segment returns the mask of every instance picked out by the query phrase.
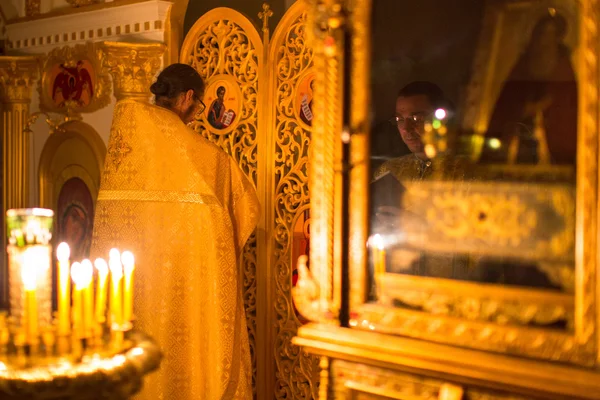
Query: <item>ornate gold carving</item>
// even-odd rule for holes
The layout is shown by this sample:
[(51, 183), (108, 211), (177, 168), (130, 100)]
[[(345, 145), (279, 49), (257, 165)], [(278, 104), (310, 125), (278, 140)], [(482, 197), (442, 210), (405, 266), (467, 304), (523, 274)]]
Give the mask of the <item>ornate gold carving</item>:
[(339, 176), (335, 170), (335, 158), (339, 153), (339, 140), (332, 132), (341, 132), (341, 94), (340, 76), (342, 67), (340, 53), (330, 50), (338, 45), (339, 34), (334, 38), (333, 33), (328, 28), (330, 18), (340, 1), (330, 1), (322, 4), (312, 1), (306, 32), (315, 55), (313, 59), (315, 75), (314, 94), (313, 101), (315, 110), (321, 111), (314, 113), (311, 142), (309, 187), (314, 194), (311, 198), (311, 223), (310, 264), (313, 277), (319, 282), (322, 313), (339, 305), (339, 241), (340, 221), (339, 208), (340, 193)]
[[(293, 224), (298, 214), (304, 210), (309, 201), (308, 172), (308, 151), (311, 139), (311, 132), (301, 122), (295, 112), (295, 89), (300, 81), (312, 70), (313, 53), (306, 41), (306, 12), (302, 3), (296, 3), (285, 15), (273, 37), (269, 59), (274, 64), (273, 87), (277, 89), (274, 94), (274, 141), (276, 156), (274, 160), (275, 191), (274, 196), (274, 244), (273, 251), (275, 264), (271, 267), (278, 272), (275, 284), (275, 307), (277, 330), (275, 339), (276, 361), (278, 368), (276, 386), (289, 397), (308, 399), (317, 397), (317, 387), (314, 377), (318, 368), (318, 358), (308, 354), (291, 343), (291, 338), (295, 335), (300, 324), (293, 310), (293, 301), (291, 297), (292, 275), (292, 263), (296, 260), (291, 260)], [(283, 371), (297, 371), (294, 375)]]
[(598, 61), (598, 52), (600, 5), (599, 0), (586, 0), (580, 3), (581, 27), (581, 43), (579, 53), (579, 114), (577, 154), (577, 193), (576, 236), (577, 240), (576, 267), (576, 303), (575, 336), (579, 346), (575, 351), (582, 353), (582, 357), (587, 357), (590, 364), (598, 362), (600, 355), (598, 344), (598, 309), (596, 304), (598, 297), (597, 275), (598, 259), (598, 226), (597, 222), (598, 210), (598, 132), (599, 128), (598, 107), (599, 68)]
[(322, 304), (321, 299), (321, 288), (319, 282), (315, 280), (307, 266), (308, 258), (305, 254), (299, 258), (297, 266), (298, 274), (298, 280), (296, 285), (292, 290), (293, 300), (294, 304), (303, 317), (313, 322), (331, 322), (327, 315), (322, 311), (328, 307)]
[(503, 256), (509, 253), (514, 257), (570, 263), (574, 258), (575, 216), (575, 194), (571, 185), (525, 185), (521, 183), (469, 182), (448, 181), (444, 182), (406, 182), (407, 191), (403, 200), (404, 206), (423, 219), (426, 225), (405, 223), (403, 227), (409, 244), (421, 249), (434, 251), (465, 252)]
[(262, 21), (263, 22), (262, 29), (263, 34), (267, 34), (268, 35), (269, 30), (268, 21), (271, 16), (273, 16), (273, 12), (274, 11), (270, 10), (270, 7), (268, 3), (263, 3), (262, 8), (263, 11), (259, 12), (258, 16)]
[(1, 97), (2, 102), (6, 104), (13, 103), (29, 103), (31, 99), (31, 92), (33, 81), (38, 77), (39, 60), (34, 57), (16, 57), (2, 56), (0, 59), (0, 75)]
[(319, 368), (321, 369), (320, 376), (319, 399), (323, 400), (327, 400), (329, 397), (329, 389), (330, 367), (330, 363), (328, 358), (324, 356), (321, 356)]
[[(258, 185), (258, 120), (263, 117), (260, 113), (259, 82), (263, 59), (263, 50), (261, 40), (251, 22), (234, 10), (219, 8), (207, 13), (195, 23), (183, 43), (180, 62), (194, 66), (209, 86), (212, 80), (225, 75), (238, 87), (242, 94), (241, 110), (236, 117), (237, 123), (229, 130), (215, 131), (204, 118), (193, 124), (194, 129), (231, 155), (254, 184)], [(242, 263), (244, 291), (243, 295), (247, 321), (253, 369), (253, 390), (256, 391), (257, 368), (256, 349), (257, 314), (257, 237), (254, 233), (248, 241), (243, 251)]]
[(569, 330), (573, 329), (574, 311), (574, 303), (572, 295), (542, 291), (533, 292), (527, 289), (511, 288), (499, 288), (494, 285), (485, 285), (463, 282), (456, 282), (451, 280), (394, 274), (384, 274), (380, 279), (384, 291), (382, 295), (384, 303), (391, 306), (393, 301), (399, 301), (417, 310), (426, 312), (433, 315), (493, 322), (502, 325), (549, 325), (559, 322), (566, 323)]
[(331, 361), (332, 369), (332, 378), (335, 388), (335, 398), (339, 400), (348, 400), (358, 398), (357, 395), (362, 395), (361, 399), (374, 399), (388, 398), (392, 399), (455, 400), (465, 398), (483, 400), (524, 400), (526, 398), (498, 391), (473, 387), (465, 388), (461, 385), (423, 376), (409, 374), (402, 372), (378, 368), (362, 364), (353, 363), (339, 360)]
[[(34, 57), (0, 57), (0, 99), (2, 103), (0, 114), (0, 124), (2, 135), (2, 215), (6, 215), (6, 210), (13, 208), (23, 208), (29, 205), (30, 179), (30, 136), (26, 129), (32, 90), (32, 85), (37, 76), (38, 70), (38, 59)], [(2, 243), (6, 243), (6, 233), (3, 229), (1, 236)], [(2, 272), (2, 276), (5, 281), (7, 276)], [(3, 265), (7, 265), (6, 257), (3, 261)], [(4, 299), (8, 294), (0, 293)]]
[(39, 15), (40, 13), (41, 0), (26, 0), (26, 15), (27, 17)]
[[(368, 120), (369, 91), (370, 17), (371, 2), (367, 0), (352, 1), (351, 23), (353, 35), (352, 84), (352, 161), (353, 165), (351, 209), (352, 213), (350, 222), (352, 251), (350, 255), (352, 311), (357, 313), (357, 321), (367, 321), (366, 326), (373, 326), (375, 330), (477, 349), (589, 366), (597, 365), (599, 354), (598, 349), (596, 300), (598, 293), (596, 273), (597, 266), (598, 148), (598, 34), (599, 0), (585, 0), (576, 3), (580, 22), (580, 29), (576, 71), (579, 79), (579, 119), (576, 203), (576, 219), (565, 224), (575, 224), (575, 245), (569, 243), (566, 236), (544, 245), (546, 251), (562, 252), (566, 243), (575, 257), (575, 302), (574, 329), (572, 333), (563, 333), (550, 329), (536, 329), (503, 325), (467, 319), (365, 304), (367, 284), (366, 249), (368, 189), (368, 139), (365, 133)], [(323, 212), (331, 186), (327, 181), (327, 188), (313, 193), (312, 229), (311, 236), (324, 244), (311, 246), (311, 266), (314, 276), (324, 286), (333, 282), (327, 278), (327, 273), (318, 273), (312, 263), (313, 257), (329, 269), (335, 246), (327, 247), (327, 241), (334, 237), (328, 229), (335, 221), (334, 213)], [(315, 46), (331, 57), (342, 52), (341, 43), (328, 35), (327, 21), (334, 7), (347, 3), (338, 0), (314, 2)], [(326, 136), (321, 147), (315, 139), (313, 145), (315, 175), (323, 173), (317, 169), (330, 168), (336, 149), (335, 137), (341, 133), (341, 128), (325, 130), (327, 123), (334, 124), (336, 114), (328, 112), (329, 119), (315, 120), (314, 129)], [(318, 56), (315, 62), (326, 62), (331, 59)], [(474, 127), (479, 123), (478, 116), (472, 116)], [(331, 102), (341, 104), (341, 96)], [(314, 103), (318, 107), (325, 107), (325, 103)], [(334, 86), (340, 90), (339, 78)]]
[(97, 1), (95, 0), (66, 0), (70, 5), (74, 7), (78, 7), (90, 5), (95, 3)]
[[(110, 80), (109, 74), (104, 69), (102, 65), (103, 57), (102, 50), (92, 43), (70, 46), (66, 46), (54, 49), (45, 57), (42, 68), (42, 75), (37, 88), (40, 99), (40, 109), (51, 112), (64, 113), (72, 119), (80, 112), (93, 112), (107, 106), (111, 101), (110, 97), (111, 93)], [(57, 68), (61, 65), (71, 70), (77, 70), (79, 61), (89, 63), (83, 67), (90, 66), (92, 71), (85, 71), (92, 74), (90, 84), (94, 86), (92, 90), (93, 94), (89, 100), (89, 104), (82, 106), (73, 100), (66, 100), (64, 106), (58, 106), (53, 99), (54, 87), (57, 77)]]
[[(84, 362), (72, 362), (66, 361), (60, 365), (57, 361), (55, 365), (24, 369), (9, 369), (5, 367), (0, 370), (0, 397), (5, 400), (58, 398), (63, 399), (77, 399), (83, 397), (96, 397), (100, 393), (108, 398), (119, 399), (128, 398), (138, 392), (142, 385), (144, 376), (154, 371), (159, 367), (162, 357), (161, 351), (152, 339), (140, 332), (132, 332), (127, 338), (131, 345), (127, 350), (118, 353), (84, 358)], [(67, 368), (64, 364), (71, 364)]]
[(145, 44), (137, 43), (113, 42), (104, 42), (102, 46), (104, 54), (104, 65), (110, 72), (113, 78), (114, 90), (114, 94), (117, 100), (121, 100), (127, 98), (132, 98), (144, 101), (148, 101), (151, 94), (149, 89), (161, 65), (161, 58), (166, 49), (165, 45), (158, 43)]
[(107, 152), (113, 160), (113, 165), (116, 172), (118, 170), (121, 163), (124, 159), (132, 150), (131, 146), (125, 141), (122, 133), (119, 129), (115, 132), (115, 137), (110, 146), (108, 147)]

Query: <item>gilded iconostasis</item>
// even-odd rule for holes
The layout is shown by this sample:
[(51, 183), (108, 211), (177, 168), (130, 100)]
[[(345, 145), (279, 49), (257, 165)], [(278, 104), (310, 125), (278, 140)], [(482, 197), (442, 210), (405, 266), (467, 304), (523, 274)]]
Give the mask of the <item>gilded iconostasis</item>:
[(105, 155), (124, 156), (132, 150), (119, 142), (107, 148), (113, 107), (118, 100), (132, 98), (149, 101), (149, 85), (163, 65), (179, 61), (193, 65), (206, 81), (205, 110), (191, 126), (231, 155), (255, 185), (264, 208), (263, 219), (245, 249), (242, 265), (244, 295), (253, 363), (253, 380), (256, 398), (316, 398), (317, 360), (290, 343), (299, 326), (307, 322), (298, 312), (291, 298), (291, 290), (297, 280), (296, 259), (309, 252), (310, 220), (307, 168), (313, 112), (312, 105), (315, 76), (306, 28), (308, 3), (291, 1), (261, 2), (255, 1), (205, 2), (123, 1), (82, 3), (78, 7), (29, 1), (2, 6), (9, 22), (5, 34), (9, 54), (18, 58), (0, 58), (4, 87), (11, 85), (20, 88), (19, 109), (5, 91), (4, 109), (15, 114), (23, 110), (29, 117), (12, 128), (21, 141), (5, 143), (4, 154), (23, 153), (21, 160), (6, 159), (5, 169), (22, 171), (10, 177), (7, 184), (19, 187), (23, 195), (5, 192), (4, 207), (39, 205), (53, 209), (57, 217), (54, 238), (73, 242), (72, 255), (82, 258), (89, 254), (95, 207)]
[[(355, 100), (354, 116), (371, 135), (363, 147), (353, 148), (354, 165), (351, 232), (356, 240), (350, 259), (353, 327), (467, 347), (589, 365), (590, 353), (578, 345), (589, 332), (580, 330), (587, 297), (576, 291), (576, 265), (589, 253), (575, 253), (589, 237), (577, 205), (593, 204), (588, 189), (580, 185), (594, 173), (582, 143), (582, 105), (591, 104), (580, 83), (585, 63), (582, 58), (582, 5), (575, 1), (458, 0), (454, 1), (357, 0), (353, 28), (370, 39), (370, 54), (354, 51), (353, 90), (342, 94)], [(3, 119), (15, 122), (5, 126), (3, 145), (5, 180), (2, 209), (40, 205), (56, 211), (55, 238), (73, 243), (73, 254), (83, 258), (89, 252), (95, 204), (106, 153), (118, 159), (133, 150), (119, 140), (107, 148), (114, 103), (125, 98), (150, 101), (149, 86), (163, 66), (177, 61), (193, 66), (206, 82), (205, 108), (189, 126), (232, 156), (255, 186), (264, 211), (258, 227), (244, 249), (241, 270), (252, 358), (255, 396), (259, 399), (318, 398), (318, 357), (291, 342), (308, 319), (291, 297), (299, 278), (298, 259), (302, 254), (324, 262), (312, 268), (324, 281), (321, 296), (331, 305), (327, 319), (339, 304), (339, 247), (332, 231), (340, 227), (338, 165), (333, 163), (340, 145), (331, 136), (340, 126), (342, 103), (339, 37), (334, 35), (339, 8), (319, 8), (314, 1), (140, 1), (118, 0), (74, 7), (13, 0), (0, 12), (0, 40), (9, 56), (0, 55)], [(311, 198), (308, 167), (313, 167), (311, 188), (325, 192)], [(370, 72), (360, 75), (363, 63)]]

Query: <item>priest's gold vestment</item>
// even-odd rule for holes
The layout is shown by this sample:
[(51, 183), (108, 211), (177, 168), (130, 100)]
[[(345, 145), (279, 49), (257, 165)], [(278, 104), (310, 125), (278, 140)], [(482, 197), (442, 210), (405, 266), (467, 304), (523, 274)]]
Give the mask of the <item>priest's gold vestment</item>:
[(96, 208), (92, 255), (106, 257), (110, 249), (131, 250), (137, 258), (134, 278), (134, 327), (151, 335), (159, 344), (165, 356), (159, 370), (146, 378), (140, 399), (190, 400), (251, 399), (251, 362), (243, 301), (239, 258), (242, 248), (257, 225), (260, 209), (254, 188), (233, 159), (220, 149), (186, 126), (174, 112), (153, 105), (127, 100), (116, 103), (105, 165)]

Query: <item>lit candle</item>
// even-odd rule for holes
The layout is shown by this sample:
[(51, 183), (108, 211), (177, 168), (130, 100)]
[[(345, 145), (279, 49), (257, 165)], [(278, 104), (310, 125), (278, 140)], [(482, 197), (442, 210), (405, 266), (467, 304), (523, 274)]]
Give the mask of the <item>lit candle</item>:
[(120, 259), (120, 252), (116, 249), (111, 249), (109, 256), (109, 266), (111, 273), (111, 291), (110, 302), (111, 324), (113, 329), (120, 329), (123, 322), (122, 286), (123, 271)]
[(81, 281), (83, 296), (83, 333), (86, 338), (90, 337), (92, 333), (94, 316), (93, 297), (93, 266), (90, 260), (84, 259), (81, 264), (81, 267), (83, 272)]
[(79, 338), (83, 338), (83, 303), (82, 294), (83, 287), (82, 283), (85, 278), (85, 274), (80, 263), (78, 262), (74, 262), (71, 267), (71, 275), (74, 285), (72, 304), (72, 316), (74, 337)]
[(70, 249), (67, 243), (61, 242), (57, 248), (58, 270), (58, 317), (59, 321), (58, 326), (58, 334), (62, 336), (68, 335), (70, 331), (70, 317), (69, 313), (70, 309), (70, 264), (69, 266)]
[(96, 314), (95, 312), (97, 324), (102, 324), (106, 322), (105, 311), (106, 313), (106, 307), (107, 287), (106, 287), (109, 269), (107, 264), (105, 260), (101, 258), (95, 260), (94, 264), (98, 272), (97, 286), (96, 291)]
[(38, 342), (38, 315), (36, 294), (37, 284), (37, 264), (35, 259), (28, 259), (24, 253), (24, 260), (21, 271), (21, 275), (25, 294), (25, 304), (23, 317), (24, 321), (23, 322), (25, 329), (25, 339), (27, 344), (34, 345)]
[(373, 257), (375, 269), (375, 275), (378, 277), (382, 276), (385, 272), (386, 268), (386, 254), (384, 242), (383, 238), (379, 234), (375, 234), (373, 238)]
[(123, 266), (124, 276), (124, 314), (123, 319), (126, 324), (132, 321), (133, 311), (133, 274), (135, 266), (133, 254), (129, 251), (122, 252), (121, 258)]

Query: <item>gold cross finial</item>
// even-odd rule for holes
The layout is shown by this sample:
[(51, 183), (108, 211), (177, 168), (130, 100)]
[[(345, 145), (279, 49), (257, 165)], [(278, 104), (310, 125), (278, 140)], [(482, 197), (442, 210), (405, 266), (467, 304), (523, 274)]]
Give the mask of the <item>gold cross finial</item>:
[(269, 16), (270, 18), (273, 14), (272, 10), (271, 10), (269, 5), (267, 3), (263, 3), (262, 7), (263, 11), (259, 12), (258, 16), (263, 22), (263, 33), (265, 33), (269, 31), (268, 22)]

